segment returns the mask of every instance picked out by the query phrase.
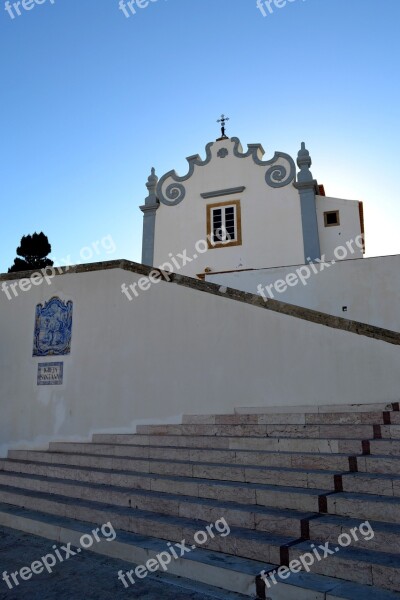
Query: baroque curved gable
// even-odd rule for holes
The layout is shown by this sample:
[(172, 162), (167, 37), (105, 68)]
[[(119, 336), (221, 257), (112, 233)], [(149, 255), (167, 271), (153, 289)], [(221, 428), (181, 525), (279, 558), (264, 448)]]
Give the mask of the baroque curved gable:
[[(228, 146), (230, 146), (233, 154), (236, 158), (243, 159), (252, 157), (254, 164), (261, 168), (265, 169), (265, 181), (268, 186), (274, 188), (278, 188), (286, 186), (294, 181), (296, 174), (296, 167), (294, 161), (289, 154), (280, 152), (276, 152), (270, 160), (264, 161), (259, 157), (264, 155), (264, 150), (260, 144), (249, 144), (247, 152), (243, 152), (239, 138), (233, 137), (226, 140)], [(179, 177), (175, 170), (168, 171), (158, 182), (156, 194), (159, 201), (163, 204), (169, 206), (174, 206), (183, 201), (186, 195), (186, 188), (184, 184), (191, 178), (196, 168), (201, 168), (206, 166), (213, 160), (218, 160), (226, 158), (230, 152), (229, 148), (221, 147), (214, 157), (212, 152), (215, 142), (209, 142), (206, 147), (206, 157), (203, 161), (199, 155), (194, 155), (187, 158), (189, 165), (189, 169), (187, 174)]]

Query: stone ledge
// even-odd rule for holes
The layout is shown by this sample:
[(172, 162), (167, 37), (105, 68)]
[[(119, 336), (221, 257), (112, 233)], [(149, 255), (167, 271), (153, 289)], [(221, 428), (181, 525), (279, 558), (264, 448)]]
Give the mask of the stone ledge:
[[(175, 273), (166, 273), (160, 269), (125, 260), (103, 262), (75, 265), (68, 267), (57, 267), (56, 276), (119, 269), (146, 276), (152, 271), (160, 272), (163, 281), (179, 285), (232, 300), (272, 311), (332, 328), (353, 333), (395, 345), (400, 345), (400, 333), (359, 322), (337, 317), (321, 312), (285, 303), (271, 299), (265, 300), (257, 295), (226, 287), (219, 284), (202, 281)], [(0, 282), (31, 277), (33, 273), (40, 271), (33, 270), (24, 272), (0, 274)]]

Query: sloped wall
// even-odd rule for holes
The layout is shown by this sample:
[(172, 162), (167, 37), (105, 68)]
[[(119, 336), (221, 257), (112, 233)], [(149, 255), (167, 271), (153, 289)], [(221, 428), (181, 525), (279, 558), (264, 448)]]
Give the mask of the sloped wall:
[[(176, 422), (183, 413), (232, 412), (235, 406), (252, 406), (390, 402), (399, 400), (399, 349), (397, 345), (268, 310), (253, 296), (238, 302), (224, 288), (215, 293), (204, 291), (206, 285), (191, 279), (177, 277), (177, 282), (158, 281), (128, 300), (120, 285), (138, 282), (148, 270), (131, 262), (125, 270), (114, 263), (82, 267), (55, 277), (9, 299), (0, 291), (0, 443), (4, 454), (6, 447), (28, 445), (40, 446), (53, 439), (88, 439), (93, 431), (131, 431), (137, 422)], [(32, 357), (35, 307), (54, 296), (73, 301), (72, 343), (70, 356)], [(63, 362), (64, 372), (62, 385), (37, 386), (38, 362)]]
[[(314, 274), (310, 268), (301, 265), (215, 274), (208, 273), (205, 280), (251, 293), (260, 293), (257, 289), (260, 284), (267, 298), (273, 297), (277, 300), (339, 316), (395, 331), (400, 333), (400, 255), (394, 255), (352, 260), (337, 261), (334, 265), (327, 263), (316, 265), (318, 272)], [(284, 287), (280, 284), (267, 290), (265, 288), (287, 278), (289, 274), (295, 273), (300, 268), (304, 278), (303, 283), (298, 277), (296, 283)], [(311, 273), (307, 276), (307, 268)]]

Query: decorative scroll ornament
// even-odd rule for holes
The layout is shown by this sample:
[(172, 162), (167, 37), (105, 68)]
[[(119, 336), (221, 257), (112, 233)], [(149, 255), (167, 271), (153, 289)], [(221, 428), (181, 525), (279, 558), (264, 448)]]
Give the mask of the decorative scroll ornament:
[[(209, 142), (206, 147), (206, 159), (203, 161), (199, 155), (195, 155), (187, 158), (189, 165), (189, 170), (186, 176), (179, 177), (175, 170), (170, 171), (160, 178), (157, 185), (157, 197), (160, 203), (170, 206), (174, 206), (180, 203), (186, 196), (186, 190), (182, 182), (187, 181), (192, 176), (196, 166), (206, 166), (212, 159), (211, 148), (213, 146), (213, 142)], [(164, 191), (164, 186), (171, 178), (174, 183), (170, 183)]]
[[(288, 185), (294, 181), (296, 174), (296, 167), (294, 162), (290, 155), (280, 152), (275, 152), (273, 158), (267, 161), (260, 160), (260, 156), (264, 155), (264, 150), (260, 144), (249, 144), (247, 152), (243, 153), (239, 138), (233, 137), (229, 139), (233, 144), (233, 155), (238, 158), (246, 158), (251, 156), (254, 163), (261, 167), (266, 167), (265, 180), (268, 186), (274, 188), (280, 188)], [(213, 144), (212, 142), (206, 145), (206, 158), (204, 162), (198, 154), (187, 158), (189, 165), (189, 170), (187, 175), (181, 177), (173, 170), (168, 172), (158, 181), (156, 193), (160, 203), (169, 206), (174, 206), (180, 203), (186, 196), (186, 189), (184, 184), (193, 174), (196, 167), (202, 167), (207, 165), (211, 161), (212, 157), (211, 148)], [(228, 148), (221, 147), (216, 154), (217, 157), (223, 158), (229, 154)]]
[(177, 183), (174, 183), (169, 185), (166, 189), (165, 194), (167, 199), (172, 201), (170, 202), (164, 202), (167, 204), (174, 205), (180, 203), (184, 199), (186, 195), (186, 191), (185, 187), (181, 184)]
[(248, 151), (244, 153), (240, 151), (241, 147), (240, 140), (237, 138), (230, 138), (235, 142), (234, 151), (234, 155), (239, 158), (245, 158), (251, 155), (255, 164), (259, 166), (269, 166), (270, 168), (266, 171), (265, 178), (267, 185), (274, 188), (278, 188), (286, 186), (295, 180), (296, 172), (296, 166), (291, 156), (285, 153), (279, 152), (275, 152), (273, 158), (268, 161), (261, 161), (258, 154), (264, 154), (264, 150), (260, 144), (254, 144), (248, 145)]
[(276, 165), (271, 167), (267, 171), (265, 175), (265, 180), (267, 184), (271, 187), (277, 188), (287, 186), (294, 178), (296, 172), (292, 172), (282, 165)]
[(70, 354), (71, 348), (72, 322), (72, 315), (73, 305), (72, 301), (63, 302), (59, 297), (53, 297), (47, 303), (36, 305), (33, 352), (33, 356), (65, 355)]

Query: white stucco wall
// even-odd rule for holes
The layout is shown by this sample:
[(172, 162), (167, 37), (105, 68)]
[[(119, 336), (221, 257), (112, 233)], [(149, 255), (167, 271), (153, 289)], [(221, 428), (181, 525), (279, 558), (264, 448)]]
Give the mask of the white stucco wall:
[[(132, 431), (136, 423), (178, 421), (182, 414), (232, 412), (236, 406), (288, 406), (292, 405), (385, 402), (397, 401), (399, 397), (399, 346), (316, 324), (173, 283), (157, 282), (130, 302), (121, 292), (121, 285), (139, 281), (142, 275), (116, 268), (107, 270), (65, 274), (54, 279), (50, 286), (44, 283), (9, 300), (0, 292), (0, 446), (3, 454), (8, 446), (42, 445), (49, 440), (66, 439), (88, 439), (93, 431)], [(72, 350), (68, 357), (32, 358), (35, 307), (55, 295), (73, 302)], [(62, 386), (37, 386), (36, 379), (38, 362), (64, 361), (64, 382)]]
[[(318, 230), (320, 242), (321, 256), (325, 255), (326, 260), (331, 260), (335, 258), (334, 253), (335, 249), (348, 241), (353, 240), (361, 234), (361, 227), (358, 201), (333, 198), (322, 196), (316, 196), (316, 206), (318, 225)], [(324, 217), (324, 213), (330, 211), (339, 211), (340, 224), (336, 226), (325, 226)], [(354, 253), (348, 255), (348, 259), (362, 258), (363, 254), (363, 249), (354, 245)]]
[[(182, 274), (194, 277), (207, 267), (215, 271), (240, 268), (274, 266), (278, 264), (291, 264), (304, 261), (304, 253), (299, 194), (292, 184), (277, 189), (267, 186), (265, 179), (266, 167), (261, 167), (255, 164), (252, 157), (238, 158), (233, 155), (234, 144), (230, 139), (213, 143), (211, 150), (213, 159), (207, 165), (195, 167), (192, 177), (185, 182), (186, 196), (177, 206), (168, 206), (161, 204), (156, 213), (154, 265), (158, 266), (170, 259), (170, 254), (175, 257), (185, 249), (191, 258), (196, 252), (194, 245), (199, 240), (205, 240), (207, 235), (206, 217), (207, 205), (227, 201), (240, 200), (242, 225), (242, 245), (238, 246), (211, 249), (178, 271)], [(206, 199), (201, 198), (201, 193), (230, 188), (235, 188), (240, 186), (247, 188), (242, 193)], [(224, 158), (220, 158), (216, 155), (221, 148), (227, 148), (230, 154)], [(285, 164), (283, 160), (276, 164)]]
[[(321, 311), (330, 314), (400, 332), (400, 255), (395, 255), (353, 260), (345, 260), (324, 266), (317, 274), (312, 273), (303, 286), (300, 281), (293, 287), (288, 286), (284, 292), (278, 293), (274, 288), (270, 288), (275, 299), (292, 304)], [(252, 293), (261, 293), (257, 290), (259, 283), (265, 288), (299, 269), (301, 265), (295, 266), (230, 273), (208, 274), (205, 280)], [(347, 311), (343, 312), (343, 306), (347, 306)], [(271, 294), (264, 292), (268, 298)]]
[[(185, 186), (185, 197), (178, 204), (171, 206), (161, 203), (156, 211), (153, 265), (158, 266), (169, 263), (169, 269), (192, 277), (203, 274), (205, 270), (215, 272), (251, 268), (264, 268), (305, 263), (300, 195), (293, 181), (282, 187), (275, 188), (267, 185), (265, 176), (270, 166), (256, 164), (251, 155), (238, 157), (234, 155), (235, 142), (233, 138), (216, 141), (211, 147), (211, 160), (207, 164), (195, 166), (191, 177), (177, 182), (171, 175), (161, 185), (164, 195), (169, 186), (174, 186), (178, 195), (176, 184)], [(331, 260), (335, 248), (345, 240), (355, 239), (361, 232), (358, 202), (321, 196), (316, 196), (316, 207), (321, 253)], [(241, 201), (242, 245), (213, 248), (201, 254), (196, 250), (196, 242), (207, 239), (207, 205), (230, 201)], [(324, 211), (340, 210), (340, 226), (324, 227)], [(204, 199), (200, 194), (241, 187), (245, 187), (243, 192)], [(282, 156), (275, 164), (286, 168), (288, 174), (291, 164)], [(257, 156), (258, 160), (270, 160), (274, 153), (263, 157), (260, 149)], [(184, 264), (180, 257), (185, 250), (190, 260)], [(217, 155), (222, 148), (229, 153), (223, 158)], [(362, 257), (362, 251), (357, 249), (352, 258)], [(239, 153), (244, 152), (239, 145)]]

